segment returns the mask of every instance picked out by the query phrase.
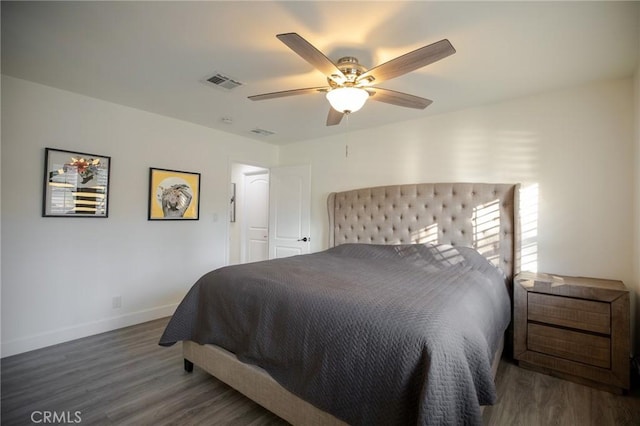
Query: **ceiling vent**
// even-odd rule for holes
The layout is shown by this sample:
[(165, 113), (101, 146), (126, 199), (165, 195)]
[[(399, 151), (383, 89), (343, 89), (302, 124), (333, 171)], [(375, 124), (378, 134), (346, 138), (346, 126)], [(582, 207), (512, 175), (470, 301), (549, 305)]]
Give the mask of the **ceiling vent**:
[(258, 128), (254, 128), (256, 129), (252, 129), (251, 132), (257, 134), (261, 136), (269, 136), (275, 134), (275, 132), (270, 131)]
[(207, 81), (219, 87), (229, 90), (233, 89), (242, 85), (242, 83), (233, 78), (221, 73), (216, 72), (213, 76), (207, 79)]

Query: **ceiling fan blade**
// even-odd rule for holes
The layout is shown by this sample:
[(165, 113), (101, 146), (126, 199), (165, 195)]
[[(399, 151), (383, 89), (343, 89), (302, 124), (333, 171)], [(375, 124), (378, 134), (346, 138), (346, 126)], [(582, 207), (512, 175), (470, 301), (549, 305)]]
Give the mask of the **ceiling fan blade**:
[(452, 45), (446, 38), (435, 43), (423, 47), (398, 57), (382, 64), (360, 75), (356, 80), (357, 83), (367, 84), (367, 80), (370, 80), (371, 84), (377, 84), (383, 81), (397, 77), (415, 70), (430, 64), (451, 55), (456, 52)]
[(327, 118), (326, 125), (329, 126), (338, 125), (341, 121), (344, 115), (344, 113), (338, 111), (331, 107), (330, 106), (329, 111)]
[(375, 87), (366, 90), (370, 93), (370, 99), (373, 100), (399, 106), (418, 109), (423, 109), (430, 105), (433, 101), (428, 99), (419, 97), (417, 96), (382, 88)]
[(296, 53), (321, 72), (327, 77), (339, 84), (343, 83), (347, 80), (345, 75), (337, 67), (334, 63), (321, 52), (297, 33), (287, 33), (283, 34), (278, 34), (276, 37)]
[(326, 87), (318, 87), (297, 89), (275, 92), (268, 93), (250, 96), (248, 98), (254, 101), (271, 99), (290, 96), (315, 93), (322, 92), (326, 92), (331, 88), (324, 86)]

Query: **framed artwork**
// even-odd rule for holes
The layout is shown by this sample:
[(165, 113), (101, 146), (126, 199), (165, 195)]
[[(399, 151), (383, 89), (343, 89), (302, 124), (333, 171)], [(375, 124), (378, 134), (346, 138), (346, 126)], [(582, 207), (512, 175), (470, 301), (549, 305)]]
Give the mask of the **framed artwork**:
[(196, 173), (164, 169), (150, 168), (149, 189), (148, 220), (199, 220), (200, 173)]
[(106, 156), (49, 148), (45, 148), (44, 180), (42, 217), (81, 217), (104, 218), (108, 217), (110, 169), (111, 161), (110, 157)]
[(236, 185), (235, 183), (231, 183), (230, 194), (231, 194), (230, 199), (230, 222), (236, 222)]

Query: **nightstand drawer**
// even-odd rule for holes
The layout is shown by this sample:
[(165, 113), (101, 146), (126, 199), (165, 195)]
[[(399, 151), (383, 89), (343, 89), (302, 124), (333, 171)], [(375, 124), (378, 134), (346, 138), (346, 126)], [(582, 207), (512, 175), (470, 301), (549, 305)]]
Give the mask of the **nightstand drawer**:
[(528, 320), (563, 326), (583, 330), (606, 334), (610, 334), (611, 330), (611, 322), (610, 304), (596, 301), (586, 300), (535, 293), (528, 293)]
[(530, 350), (547, 354), (603, 368), (610, 368), (611, 362), (611, 340), (607, 337), (600, 336), (536, 324), (528, 323), (527, 348)]

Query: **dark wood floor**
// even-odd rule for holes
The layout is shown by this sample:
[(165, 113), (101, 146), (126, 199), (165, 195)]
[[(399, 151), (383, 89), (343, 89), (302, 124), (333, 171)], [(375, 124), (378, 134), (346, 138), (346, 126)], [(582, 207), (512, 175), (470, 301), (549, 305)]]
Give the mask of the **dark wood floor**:
[[(197, 368), (190, 375), (183, 371), (180, 345), (162, 349), (156, 343), (168, 319), (163, 319), (3, 359), (1, 363), (1, 425), (32, 425), (32, 412), (36, 421), (42, 420), (42, 412), (51, 411), (88, 425), (284, 425), (283, 421)], [(640, 396), (637, 390), (630, 396), (617, 396), (551, 377), (521, 369), (511, 363), (502, 361), (497, 378), (499, 399), (498, 404), (485, 410), (485, 424), (490, 425), (578, 425), (583, 426), (640, 425)]]

